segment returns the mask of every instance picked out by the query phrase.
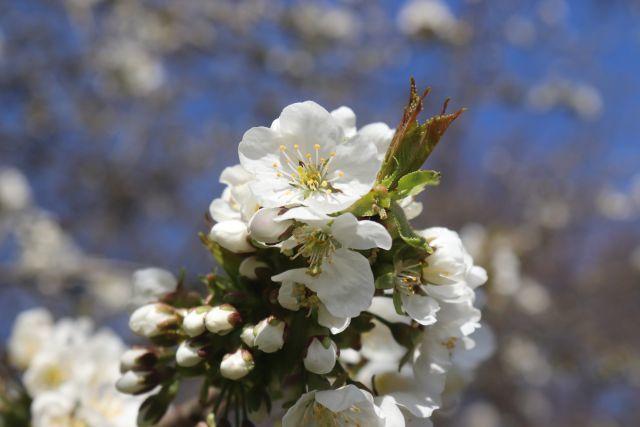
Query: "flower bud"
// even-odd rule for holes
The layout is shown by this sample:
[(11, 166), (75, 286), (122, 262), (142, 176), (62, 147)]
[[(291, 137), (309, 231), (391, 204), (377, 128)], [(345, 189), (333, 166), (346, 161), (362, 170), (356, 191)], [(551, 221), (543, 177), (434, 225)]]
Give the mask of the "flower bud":
[(129, 321), (129, 326), (132, 331), (137, 334), (148, 338), (152, 338), (160, 335), (164, 332), (177, 326), (180, 320), (174, 308), (166, 304), (159, 303), (145, 305), (135, 310), (132, 314)]
[(116, 381), (116, 389), (122, 393), (135, 395), (136, 394), (140, 394), (148, 391), (155, 387), (158, 383), (158, 375), (154, 372), (140, 372), (131, 370), (126, 372)]
[(252, 280), (258, 280), (257, 271), (259, 269), (270, 269), (267, 263), (258, 259), (256, 256), (252, 256), (245, 259), (240, 263), (239, 268), (239, 274)]
[(308, 347), (306, 355), (303, 361), (305, 368), (309, 371), (320, 375), (330, 373), (334, 366), (337, 358), (337, 346), (332, 340), (325, 336), (322, 340), (317, 337), (314, 337)]
[(250, 348), (255, 346), (255, 332), (254, 334), (255, 325), (251, 325), (249, 324), (244, 326), (240, 337), (243, 342)]
[(186, 367), (191, 367), (195, 366), (200, 363), (203, 359), (198, 355), (199, 346), (190, 340), (186, 340), (181, 342), (176, 352), (176, 361), (179, 366)]
[(271, 316), (259, 322), (254, 329), (255, 338), (254, 343), (257, 348), (266, 353), (272, 353), (281, 349), (284, 344), (284, 335), (285, 323), (277, 318)]
[(249, 236), (246, 224), (239, 220), (228, 220), (217, 223), (213, 226), (209, 235), (210, 239), (217, 243), (224, 248), (236, 253), (244, 253), (253, 252), (257, 249), (250, 244), (248, 238)]
[(156, 364), (158, 359), (156, 354), (151, 350), (146, 348), (142, 348), (132, 348), (125, 351), (120, 358), (120, 372), (124, 373), (131, 370), (140, 371), (146, 371), (151, 369)]
[(221, 304), (223, 305), (213, 307), (205, 316), (205, 323), (206, 329), (213, 333), (220, 335), (224, 335), (230, 332), (236, 326), (241, 323), (241, 317), (237, 310), (231, 304)]
[(171, 272), (158, 268), (146, 268), (134, 272), (133, 277), (133, 303), (138, 306), (156, 301), (162, 296), (175, 290), (178, 282), (176, 278)]
[(205, 318), (207, 314), (211, 308), (210, 306), (201, 306), (190, 310), (183, 320), (182, 327), (184, 331), (188, 336), (193, 337), (197, 336), (201, 334), (205, 331)]
[(293, 222), (292, 220), (276, 221), (280, 208), (262, 208), (254, 214), (249, 223), (249, 232), (251, 237), (256, 240), (264, 243), (271, 244), (281, 241), (283, 236)]
[(254, 362), (253, 357), (249, 351), (244, 349), (238, 349), (236, 352), (227, 354), (223, 357), (220, 366), (220, 372), (223, 377), (233, 380), (237, 380), (247, 375), (254, 367)]

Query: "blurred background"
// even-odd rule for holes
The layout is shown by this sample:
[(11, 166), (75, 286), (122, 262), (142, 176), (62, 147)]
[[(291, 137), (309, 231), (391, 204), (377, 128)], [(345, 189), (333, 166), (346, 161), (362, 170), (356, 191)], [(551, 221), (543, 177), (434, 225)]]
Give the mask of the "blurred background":
[(459, 230), (471, 253), (491, 274), (479, 301), (495, 341), (495, 353), (477, 372), (464, 393), (455, 395), (437, 417), (436, 426), (573, 426), (614, 427), (640, 424), (640, 161), (640, 2), (631, 0), (378, 0), (310, 1), (249, 0), (25, 0), (0, 2), (0, 341), (4, 343), (17, 312), (42, 304), (60, 315), (88, 314), (130, 339), (126, 324), (131, 270), (155, 264), (177, 272), (183, 266), (192, 276), (212, 269), (212, 261), (197, 239), (209, 202), (223, 191), (217, 179), (223, 168), (237, 162), (237, 144), (246, 128), (269, 124), (288, 103), (312, 98), (330, 110), (346, 104), (358, 114), (358, 126), (381, 120), (395, 128), (407, 97), (409, 76), (433, 90), (427, 101), (427, 113), (435, 113), (449, 96), (452, 108), (468, 107), (468, 111), (456, 122), (425, 166), (443, 172), (442, 185), (422, 194), (425, 210), (416, 226), (442, 225)]

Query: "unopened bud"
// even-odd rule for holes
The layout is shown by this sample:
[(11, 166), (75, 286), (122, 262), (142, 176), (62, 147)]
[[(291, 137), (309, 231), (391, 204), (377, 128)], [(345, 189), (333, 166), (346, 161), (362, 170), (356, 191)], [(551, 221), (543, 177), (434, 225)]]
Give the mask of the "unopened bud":
[(152, 372), (139, 372), (130, 370), (124, 373), (116, 382), (116, 388), (122, 393), (135, 395), (136, 394), (140, 394), (150, 390), (158, 384), (158, 377), (156, 373)]
[(228, 333), (238, 325), (241, 323), (241, 317), (238, 311), (230, 304), (224, 304), (214, 307), (205, 315), (205, 323), (206, 329), (213, 333), (220, 335), (224, 335)]
[(259, 322), (254, 329), (255, 338), (254, 343), (255, 347), (266, 353), (272, 353), (281, 349), (284, 344), (284, 338), (285, 322), (276, 318), (271, 316)]
[(258, 259), (258, 258), (254, 256), (250, 256), (242, 261), (239, 266), (239, 274), (252, 280), (258, 280), (257, 271), (259, 269), (270, 269), (267, 263)]
[(165, 294), (175, 291), (178, 282), (176, 278), (171, 272), (158, 268), (146, 268), (134, 272), (133, 277), (133, 302), (138, 305), (146, 304), (158, 300)]
[(236, 352), (227, 354), (223, 357), (220, 366), (220, 372), (223, 377), (233, 380), (237, 380), (246, 376), (254, 367), (254, 362), (253, 357), (249, 351), (244, 349), (238, 349)]
[(255, 346), (255, 332), (254, 334), (255, 325), (250, 325), (250, 324), (244, 326), (240, 337), (243, 342), (249, 347), (251, 348)]
[(197, 336), (201, 334), (205, 331), (205, 318), (207, 314), (211, 308), (210, 306), (200, 306), (190, 310), (183, 320), (182, 327), (185, 333), (191, 337)]
[(217, 243), (224, 248), (236, 253), (244, 253), (253, 252), (257, 249), (250, 244), (248, 238), (249, 236), (247, 226), (245, 223), (239, 220), (228, 220), (217, 223), (213, 226), (209, 235), (210, 239)]
[(195, 344), (192, 340), (184, 340), (178, 347), (176, 354), (176, 361), (179, 366), (186, 367), (191, 367), (195, 366), (200, 363), (202, 359), (199, 355), (199, 345)]
[(174, 308), (166, 304), (159, 303), (145, 305), (135, 310), (132, 314), (129, 321), (129, 326), (132, 331), (137, 334), (148, 338), (152, 338), (160, 335), (165, 331), (175, 328), (179, 323), (180, 319)]
[(254, 214), (249, 223), (249, 232), (251, 237), (256, 240), (264, 243), (271, 244), (276, 243), (283, 240), (283, 236), (293, 222), (292, 220), (276, 221), (280, 208), (262, 208)]
[(337, 358), (337, 347), (335, 343), (327, 337), (321, 339), (314, 337), (308, 347), (306, 355), (303, 361), (305, 368), (309, 371), (320, 375), (330, 373), (334, 366)]
[(158, 359), (156, 354), (152, 350), (145, 348), (132, 348), (125, 351), (120, 358), (120, 372), (123, 373), (132, 370), (142, 371), (149, 370), (156, 364)]

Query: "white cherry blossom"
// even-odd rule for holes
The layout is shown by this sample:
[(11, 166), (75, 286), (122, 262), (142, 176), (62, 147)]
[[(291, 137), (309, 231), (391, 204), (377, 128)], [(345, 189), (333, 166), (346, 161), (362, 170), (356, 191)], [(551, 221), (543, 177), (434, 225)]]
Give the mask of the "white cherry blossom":
[(263, 207), (276, 207), (302, 204), (324, 213), (331, 213), (347, 208), (370, 190), (375, 180), (380, 164), (375, 146), (366, 140), (346, 140), (343, 125), (324, 108), (310, 100), (286, 107), (270, 127), (254, 127), (245, 133), (239, 147), (240, 161), (244, 168), (253, 172), (256, 178), (248, 183), (254, 195)]
[(310, 427), (361, 425), (375, 427), (405, 427), (404, 417), (398, 408), (388, 399), (380, 399), (376, 402), (371, 394), (353, 385), (347, 385), (334, 390), (314, 391), (303, 394), (298, 400), (287, 412), (283, 418), (282, 427), (295, 427), (303, 425)]
[(391, 238), (384, 226), (372, 221), (359, 221), (350, 212), (334, 218), (320, 216), (303, 208), (294, 208), (282, 215), (283, 219), (296, 218), (304, 223), (293, 231), (293, 247), (296, 255), (306, 259), (310, 267), (289, 270), (272, 277), (272, 280), (279, 282), (290, 281), (303, 284), (316, 293), (318, 297), (332, 316), (341, 318), (354, 317), (369, 306), (375, 290), (373, 274), (367, 258), (355, 251), (378, 247), (386, 250), (391, 247)]

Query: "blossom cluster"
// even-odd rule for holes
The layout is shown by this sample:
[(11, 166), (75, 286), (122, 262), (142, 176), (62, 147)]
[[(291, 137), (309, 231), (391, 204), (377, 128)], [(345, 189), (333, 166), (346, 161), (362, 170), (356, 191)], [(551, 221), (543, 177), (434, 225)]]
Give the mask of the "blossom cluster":
[[(25, 425), (36, 427), (67, 426), (117, 427), (135, 426), (138, 408), (142, 401), (141, 397), (124, 395), (115, 389), (114, 385), (120, 374), (118, 361), (125, 349), (123, 342), (112, 331), (105, 329), (94, 332), (92, 322), (87, 318), (72, 319), (67, 318), (54, 322), (51, 314), (43, 307), (23, 311), (16, 320), (7, 345), (9, 363), (22, 374), (21, 383), (24, 388), (24, 398), (18, 396), (12, 408), (5, 408), (3, 421), (11, 425), (20, 425), (20, 402), (27, 398), (30, 412), (26, 417)], [(14, 411), (10, 418), (6, 411)]]
[(440, 403), (447, 375), (452, 370), (455, 354), (473, 349), (472, 335), (480, 326), (480, 312), (474, 305), (476, 288), (486, 282), (486, 272), (475, 264), (456, 232), (441, 227), (413, 230), (408, 220), (419, 215), (423, 206), (412, 197), (440, 180), (437, 172), (419, 169), (453, 120), (462, 112), (438, 115), (421, 124), (417, 119), (423, 100), (412, 87), (410, 100), (397, 131), (380, 122), (357, 128), (355, 113), (345, 106), (330, 112), (310, 101), (289, 105), (269, 127), (254, 127), (245, 133), (238, 147), (240, 164), (225, 169), (219, 179), (226, 187), (221, 197), (212, 201), (208, 212), (213, 224), (209, 233), (200, 237), (227, 275), (212, 272), (201, 277), (207, 295), (190, 291), (184, 277), (176, 279), (160, 270), (147, 270), (138, 277), (156, 291), (157, 298), (132, 312), (129, 328), (156, 346), (128, 354), (118, 389), (132, 394), (145, 393), (160, 384), (160, 391), (146, 400), (139, 413), (147, 423), (161, 419), (182, 378), (201, 377), (202, 420), (211, 426), (235, 416), (237, 426), (283, 408), (282, 425), (360, 425), (383, 426), (425, 425)]

